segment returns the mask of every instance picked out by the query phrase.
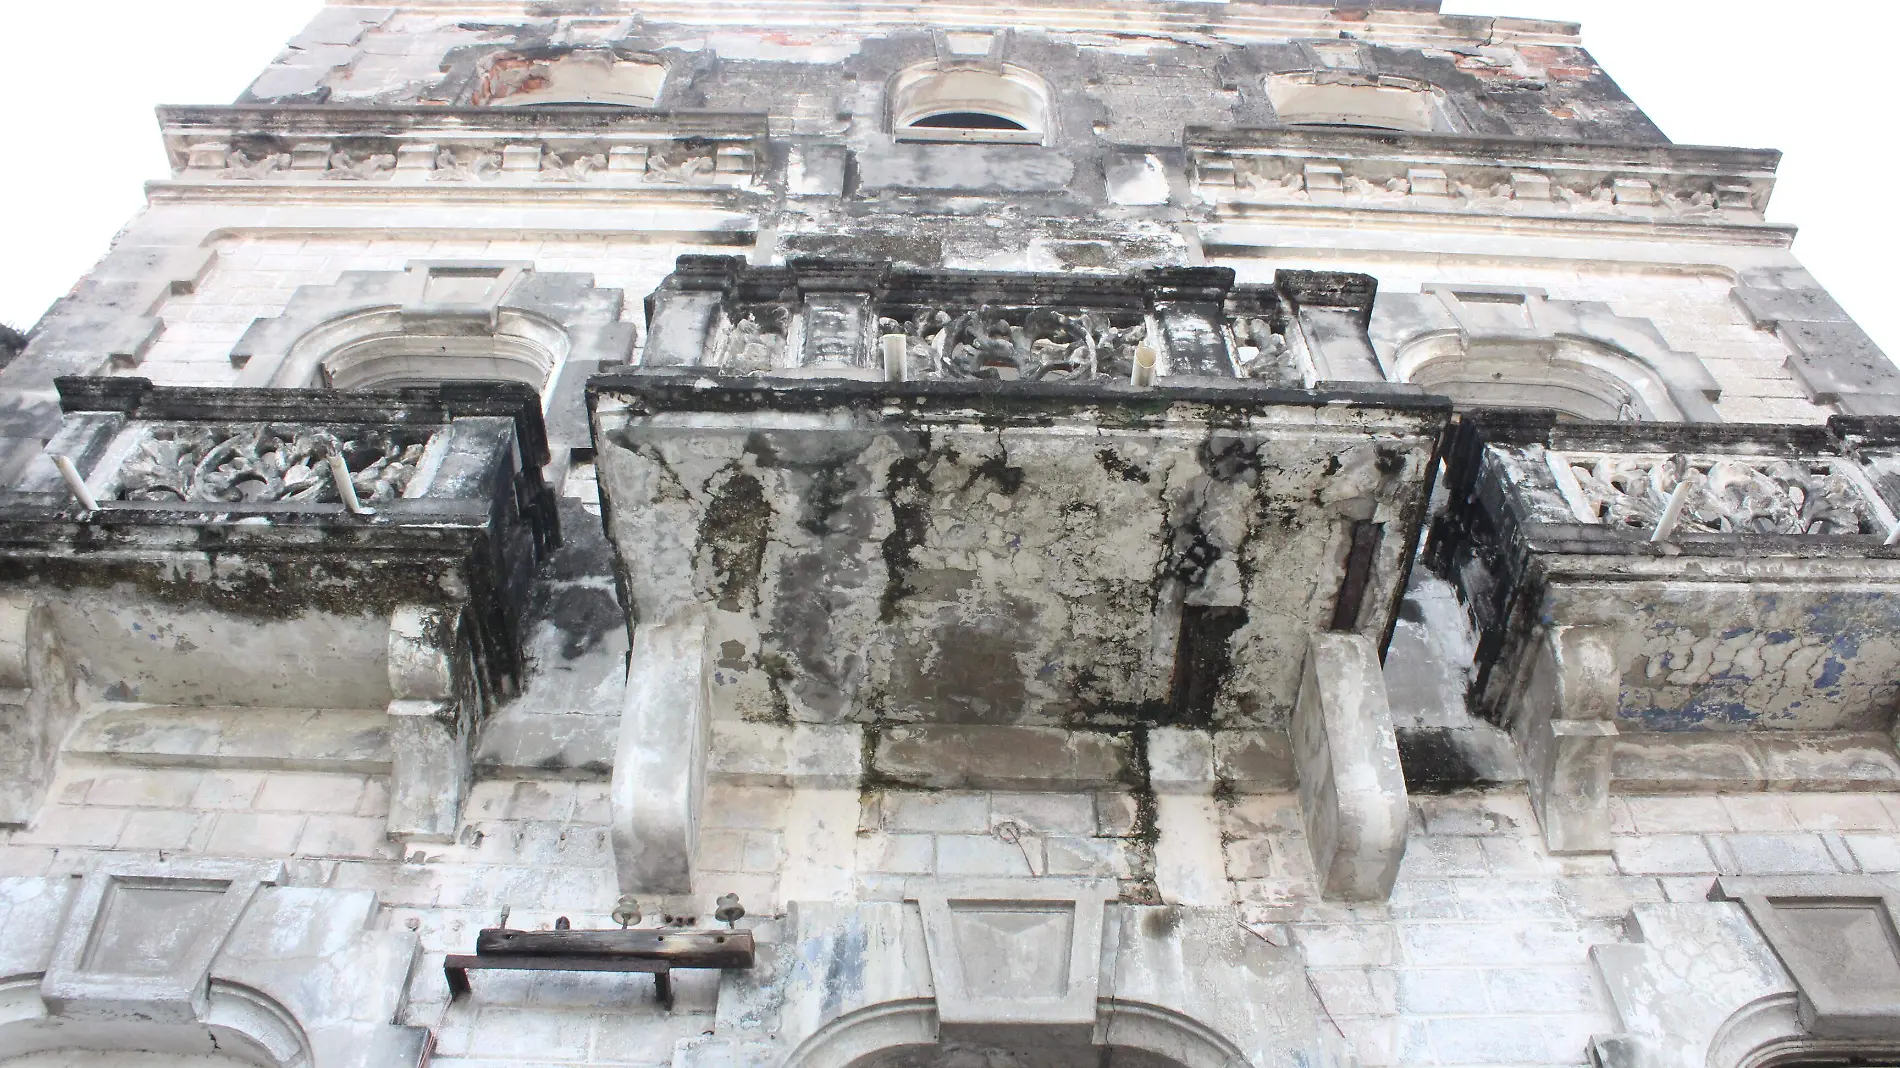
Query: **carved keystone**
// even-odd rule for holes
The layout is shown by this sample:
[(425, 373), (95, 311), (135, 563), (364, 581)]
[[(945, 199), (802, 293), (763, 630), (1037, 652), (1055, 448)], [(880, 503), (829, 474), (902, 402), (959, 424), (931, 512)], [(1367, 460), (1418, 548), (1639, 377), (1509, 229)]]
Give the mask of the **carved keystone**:
[(1900, 909), (1900, 896), (1876, 879), (1858, 877), (1722, 878), (1711, 889), (1710, 900), (1738, 900), (1794, 981), (1799, 993), (1797, 1008), (1802, 1025), (1816, 1037), (1894, 1042), (1900, 1038)]
[(1607, 852), (1611, 846), (1608, 801), (1617, 728), (1613, 722), (1619, 696), (1612, 637), (1592, 627), (1555, 627), (1546, 632), (1509, 706), (1510, 721), (1523, 758), (1533, 804), (1551, 853)]
[(470, 744), (482, 697), (471, 648), (464, 637), (460, 611), (447, 607), (407, 605), (392, 612), (388, 645), (388, 672), (392, 698), (389, 705), (392, 764), (388, 836), (419, 841), (452, 842), (470, 779)]
[(0, 596), (0, 824), (25, 825), (36, 815), (52, 777), (60, 745), (76, 714), (73, 673), (61, 650), (49, 607), (22, 594)]
[(1292, 736), (1304, 825), (1324, 899), (1380, 902), (1389, 895), (1403, 857), (1409, 807), (1380, 664), (1371, 640), (1356, 634), (1334, 632), (1312, 635), (1292, 720)]
[(1088, 1044), (1096, 1024), (1105, 904), (1120, 893), (1114, 880), (995, 879), (967, 881), (918, 880), (905, 895), (919, 904), (936, 1001), (940, 1041), (975, 1041), (985, 1045)]
[(71, 1018), (187, 1023), (203, 1018), (207, 1009), (210, 967), (260, 886), (282, 880), (283, 864), (192, 858), (167, 861), (107, 861), (87, 873), (60, 929), (53, 957), (41, 983), (41, 996), (52, 1014)]
[(694, 862), (711, 739), (707, 631), (704, 621), (635, 627), (611, 787), (613, 850), (622, 894), (685, 894), (693, 891)]

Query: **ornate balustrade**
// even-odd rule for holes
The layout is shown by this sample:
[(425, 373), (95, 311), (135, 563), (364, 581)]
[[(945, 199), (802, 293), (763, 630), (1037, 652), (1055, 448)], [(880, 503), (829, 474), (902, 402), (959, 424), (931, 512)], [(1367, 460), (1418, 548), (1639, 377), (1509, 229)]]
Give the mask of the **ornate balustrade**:
[(685, 256), (649, 304), (649, 337), (642, 366), (704, 368), (734, 375), (912, 381), (994, 380), (1051, 383), (1130, 382), (1140, 348), (1154, 350), (1157, 378), (1202, 384), (1248, 380), (1267, 385), (1299, 385), (1356, 375), (1330, 373), (1334, 364), (1369, 365), (1372, 358), (1365, 331), (1377, 285), (1364, 275), (1281, 271), (1272, 286), (1236, 285), (1233, 270), (1222, 268), (1161, 268), (1130, 276), (1049, 275), (894, 269), (887, 263), (809, 259), (781, 267), (753, 267), (738, 257)]
[(1435, 525), (1428, 557), (1461, 588), (1480, 631), (1472, 699), (1476, 711), (1516, 731), (1553, 845), (1584, 850), (1607, 846), (1606, 792), (1765, 788), (1890, 788), (1900, 773), (1892, 742), (1900, 666), (1900, 520), (1900, 438), (1892, 421), (1838, 417), (1824, 427), (1556, 423), (1547, 415), (1493, 411), (1468, 414), (1450, 441), (1446, 478), (1450, 504)]
[[(0, 595), (32, 648), (24, 702), (0, 708), (15, 733), (39, 740), (10, 753), (0, 822), (28, 814), (51, 758), (75, 716), (104, 713), (126, 702), (180, 707), (203, 748), (166, 757), (206, 763), (257, 759), (243, 745), (301, 746), (294, 758), (359, 768), (393, 768), (392, 834), (428, 838), (453, 833), (466, 774), (468, 738), (492, 701), (516, 689), (523, 670), (522, 615), (539, 557), (559, 540), (552, 498), (539, 473), (548, 458), (537, 395), (517, 385), (459, 384), (370, 392), (155, 387), (142, 379), (60, 379), (64, 423), (44, 450), (0, 496)], [(342, 725), (329, 743), (317, 740), (309, 710), (340, 710), (322, 722)], [(89, 690), (57, 664), (78, 660), (89, 664)], [(269, 743), (264, 725), (280, 719), (298, 726)], [(221, 720), (210, 705), (242, 707)]]

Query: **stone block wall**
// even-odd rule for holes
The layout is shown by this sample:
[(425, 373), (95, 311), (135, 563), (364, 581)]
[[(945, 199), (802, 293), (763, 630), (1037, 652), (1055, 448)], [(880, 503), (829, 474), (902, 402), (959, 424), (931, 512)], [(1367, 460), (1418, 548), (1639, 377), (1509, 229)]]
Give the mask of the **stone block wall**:
[[(1521, 790), (1414, 797), (1405, 862), (1389, 903), (1345, 905), (1320, 901), (1294, 795), (1247, 795), (1206, 800), (1207, 834), (1219, 843), (1218, 888), (1260, 938), (1303, 952), (1321, 1006), (1367, 1068), (1406, 1065), (1581, 1065), (1590, 1036), (1616, 1030), (1589, 948), (1626, 940), (1624, 920), (1638, 904), (1704, 901), (1716, 876), (1865, 874), (1900, 890), (1900, 795), (1834, 794), (1614, 797), (1611, 855), (1550, 856)], [(577, 927), (609, 927), (614, 886), (604, 782), (497, 779), (476, 784), (454, 844), (401, 846), (382, 839), (386, 788), (378, 777), (271, 770), (82, 766), (69, 761), (34, 827), (0, 833), (0, 877), (77, 873), (102, 855), (284, 859), (290, 886), (377, 891), (376, 929), (417, 932), (422, 948), (403, 1022), (436, 1029), (436, 1065), (668, 1065), (676, 1043), (713, 1029), (717, 981), (711, 974), (681, 973), (676, 1010), (660, 1012), (647, 976), (480, 972), (472, 998), (449, 1005), (440, 967), (443, 954), (462, 951), (508, 907), (513, 928), (548, 929), (563, 915)], [(1198, 860), (1152, 832), (1152, 815), (1130, 794), (795, 790), (721, 785), (711, 791), (699, 859), (709, 893), (736, 892), (759, 918), (741, 921), (767, 943), (776, 937), (786, 884), (825, 866), (849, 875), (831, 886), (833, 901), (898, 900), (911, 876), (1099, 876), (1180, 886)], [(812, 834), (814, 799), (852, 823)]]

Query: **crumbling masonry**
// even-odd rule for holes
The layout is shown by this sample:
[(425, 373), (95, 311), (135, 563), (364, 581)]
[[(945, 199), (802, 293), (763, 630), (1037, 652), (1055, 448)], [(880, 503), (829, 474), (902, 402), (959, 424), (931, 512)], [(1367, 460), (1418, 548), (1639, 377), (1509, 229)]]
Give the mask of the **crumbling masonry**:
[(6, 1066), (253, 1064), (276, 1068), (609, 1064), (682, 1068), (1337, 1068), (1430, 1065), (1733, 1068), (1886, 1062), (1900, 1055), (1900, 373), (1789, 254), (1792, 230), (1765, 222), (1776, 152), (1673, 145), (1588, 57), (1572, 24), (1440, 14), (1436, 0), (966, 0), (950, 3), (416, 0), (327, 6), (235, 104), (160, 109), (172, 170), (97, 268), (23, 339), (0, 338), (0, 1054)]

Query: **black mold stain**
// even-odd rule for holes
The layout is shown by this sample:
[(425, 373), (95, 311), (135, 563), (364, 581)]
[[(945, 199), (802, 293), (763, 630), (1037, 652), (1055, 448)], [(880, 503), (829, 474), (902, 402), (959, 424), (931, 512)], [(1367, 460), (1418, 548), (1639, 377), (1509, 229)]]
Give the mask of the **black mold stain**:
[(895, 619), (899, 604), (906, 597), (916, 592), (906, 578), (915, 566), (914, 550), (923, 545), (928, 533), (929, 499), (933, 489), (924, 458), (907, 456), (896, 461), (889, 468), (886, 481), (885, 494), (892, 516), (893, 530), (881, 542), (881, 551), (887, 572), (885, 586), (880, 597), (880, 622), (889, 623)]
[(1103, 468), (1111, 474), (1117, 475), (1126, 481), (1147, 484), (1151, 479), (1149, 473), (1140, 467), (1123, 459), (1111, 449), (1104, 448), (1097, 451), (1097, 459)]
[(1407, 791), (1428, 794), (1449, 792), (1482, 784), (1485, 780), (1453, 736), (1453, 732), (1443, 728), (1399, 729), (1397, 739)]
[(699, 540), (710, 552), (718, 606), (725, 611), (741, 612), (753, 606), (747, 602), (756, 596), (773, 512), (756, 477), (735, 463), (722, 472), (724, 480), (709, 500), (701, 521)]

